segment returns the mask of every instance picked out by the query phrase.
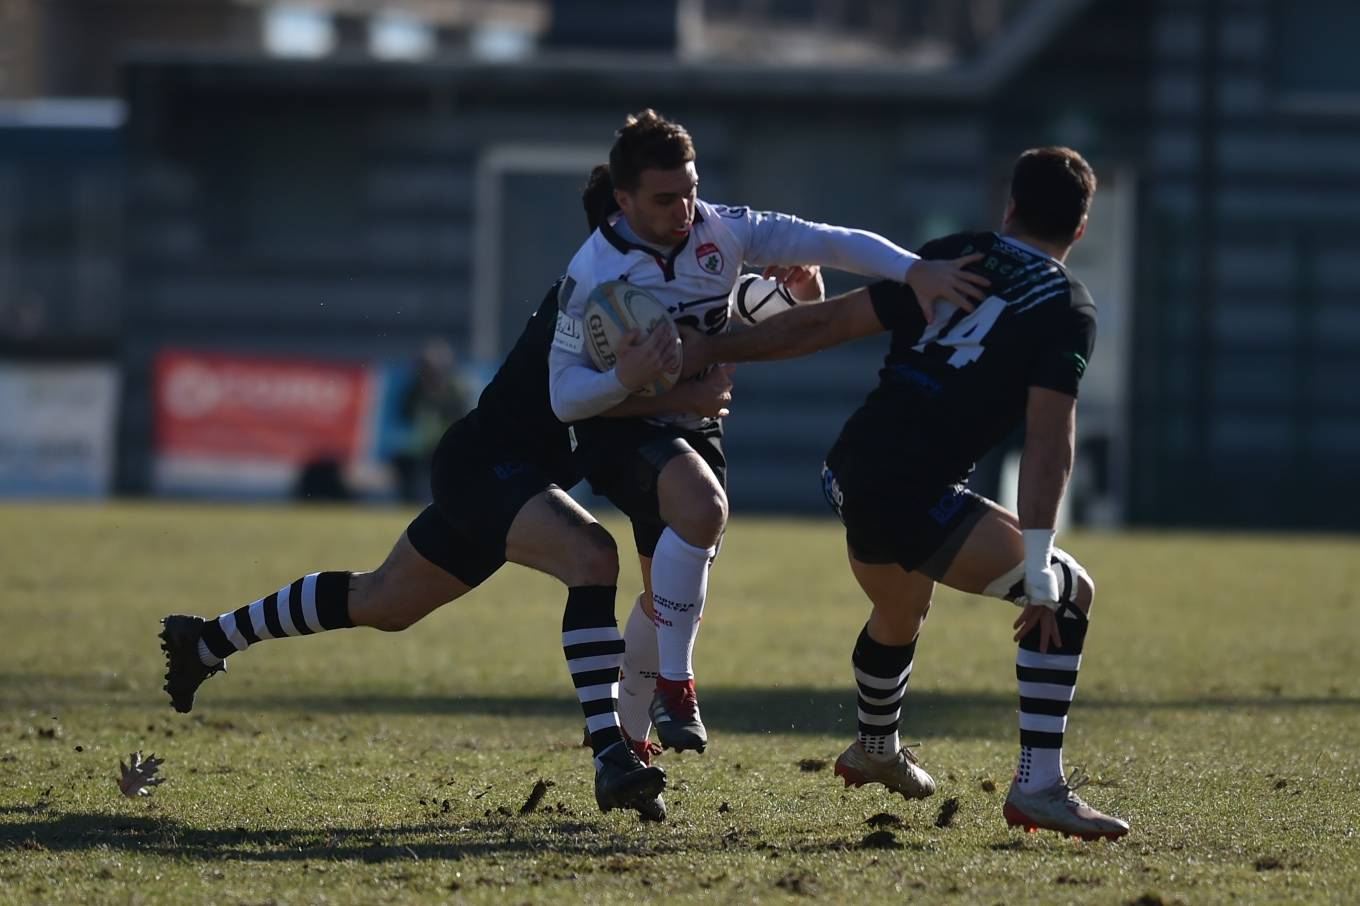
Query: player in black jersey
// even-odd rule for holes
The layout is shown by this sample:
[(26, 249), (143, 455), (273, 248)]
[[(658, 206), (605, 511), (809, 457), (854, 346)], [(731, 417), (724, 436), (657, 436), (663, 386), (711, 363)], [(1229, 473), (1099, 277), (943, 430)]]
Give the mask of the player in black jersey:
[(882, 278), (902, 279), (934, 295), (953, 297), (969, 308), (974, 277), (945, 262), (926, 262), (876, 234), (806, 221), (787, 215), (712, 203), (699, 197), (695, 147), (685, 128), (648, 109), (628, 117), (611, 147), (609, 169), (619, 209), (575, 252), (560, 301), (559, 329), (548, 360), (553, 411), (564, 421), (574, 423), (591, 485), (630, 516), (655, 617), (658, 671), (648, 713), (664, 748), (704, 751), (708, 735), (699, 713), (694, 677), (693, 650), (706, 600), (709, 568), (726, 525), (728, 509), (721, 422), (674, 413), (632, 419), (608, 418), (632, 391), (611, 372), (596, 369), (585, 347), (583, 323), (591, 293), (603, 283), (623, 279), (649, 293), (666, 306), (673, 320), (719, 334), (729, 322), (731, 295), (745, 266), (824, 265)]
[[(827, 457), (822, 476), (825, 495), (844, 522), (852, 570), (874, 609), (855, 646), (853, 660), (858, 690), (859, 738), (837, 759), (836, 772), (849, 786), (877, 782), (912, 799), (933, 794), (935, 783), (898, 739), (900, 708), (935, 583), (1008, 600), (1024, 608), (1016, 622), (1021, 757), (1003, 813), (1010, 824), (1094, 838), (1123, 836), (1129, 825), (1089, 807), (1075, 792), (1084, 780), (1063, 773), (1062, 744), (1093, 598), (1093, 583), (1075, 559), (1053, 545), (1055, 519), (1073, 461), (1077, 392), (1095, 340), (1095, 308), (1088, 291), (1062, 264), (1073, 244), (1081, 238), (1097, 180), (1084, 158), (1068, 148), (1027, 150), (1017, 161), (1001, 233), (961, 233), (928, 242), (921, 250), (922, 258), (972, 258), (969, 269), (990, 279), (989, 295), (969, 313), (939, 300), (928, 320), (910, 287), (884, 281), (820, 306), (793, 309), (747, 332), (716, 337), (685, 333), (686, 371), (712, 361), (735, 362), (794, 356), (888, 329), (893, 334), (878, 386), (847, 422)], [(977, 459), (1023, 423), (1026, 430), (1016, 515), (964, 487)]]
[[(544, 299), (472, 412), (449, 428), (432, 456), (432, 503), (411, 522), (380, 567), (371, 572), (321, 572), (307, 575), (267, 596), (210, 620), (179, 613), (165, 617), (161, 638), (167, 661), (166, 690), (176, 711), (190, 712), (200, 683), (225, 668), (225, 658), (260, 641), (359, 626), (399, 632), (478, 586), (509, 560), (555, 576), (569, 587), (563, 622), (563, 649), (586, 720), (596, 767), (595, 795), (601, 809), (636, 808), (647, 818), (664, 818), (664, 771), (640, 762), (634, 747), (624, 743), (617, 712), (618, 676), (624, 645), (613, 614), (618, 568), (616, 544), (606, 530), (564, 491), (581, 479), (567, 429), (554, 416), (548, 399), (547, 356), (555, 326), (559, 280)], [(684, 382), (664, 397), (627, 400), (626, 411), (645, 413), (655, 406), (716, 416), (730, 397), (723, 377)], [(657, 339), (631, 336), (620, 353), (621, 379), (640, 386), (660, 376), (672, 351)], [(601, 203), (598, 190), (588, 186), (583, 200), (591, 230), (597, 225)]]

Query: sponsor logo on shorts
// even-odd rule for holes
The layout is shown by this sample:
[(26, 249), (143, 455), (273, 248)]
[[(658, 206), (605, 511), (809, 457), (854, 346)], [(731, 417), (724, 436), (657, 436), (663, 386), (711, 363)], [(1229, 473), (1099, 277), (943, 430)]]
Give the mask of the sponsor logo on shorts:
[(519, 462), (511, 462), (494, 465), (491, 469), (498, 479), (505, 480), (522, 473), (530, 468), (529, 463)]
[(824, 495), (828, 503), (838, 516), (843, 519), (842, 509), (844, 501), (844, 495), (833, 472), (827, 465), (823, 464), (821, 473)]
[(941, 525), (947, 524), (959, 511), (967, 501), (967, 495), (960, 489), (955, 487), (949, 489), (929, 511), (931, 518)]
[(715, 274), (721, 273), (725, 267), (723, 256), (718, 246), (714, 243), (709, 242), (701, 245), (695, 250), (696, 258), (701, 268), (710, 273)]

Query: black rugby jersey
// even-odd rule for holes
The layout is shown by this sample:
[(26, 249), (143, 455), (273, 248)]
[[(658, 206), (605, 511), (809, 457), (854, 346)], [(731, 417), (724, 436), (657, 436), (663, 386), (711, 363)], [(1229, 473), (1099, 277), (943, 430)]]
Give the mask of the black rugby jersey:
[(859, 451), (871, 449), (894, 456), (906, 455), (905, 467), (923, 470), (929, 477), (958, 481), (969, 475), (977, 459), (1005, 438), (1025, 417), (1028, 387), (1039, 386), (1074, 396), (1093, 350), (1096, 328), (1094, 304), (1087, 289), (1056, 260), (993, 233), (960, 233), (934, 240), (921, 249), (923, 259), (952, 259), (981, 251), (985, 257), (967, 268), (990, 279), (989, 295), (969, 314), (949, 303), (937, 303), (936, 319), (927, 326), (912, 289), (900, 283), (884, 282), (870, 286), (870, 297), (881, 323), (893, 333), (878, 386), (847, 424), (841, 438)]
[(507, 450), (519, 454), (542, 469), (548, 477), (566, 489), (580, 479), (567, 428), (554, 415), (549, 401), (548, 355), (556, 324), (560, 280), (552, 286), (491, 381), (482, 392), (472, 417), (491, 434), (494, 441)]

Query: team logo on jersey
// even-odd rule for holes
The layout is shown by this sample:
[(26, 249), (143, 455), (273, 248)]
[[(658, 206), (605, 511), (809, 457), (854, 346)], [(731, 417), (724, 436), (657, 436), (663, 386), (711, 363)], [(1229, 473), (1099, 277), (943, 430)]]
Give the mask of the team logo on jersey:
[(712, 274), (720, 274), (724, 268), (724, 261), (721, 251), (715, 243), (708, 242), (701, 245), (695, 250), (696, 258), (701, 268)]

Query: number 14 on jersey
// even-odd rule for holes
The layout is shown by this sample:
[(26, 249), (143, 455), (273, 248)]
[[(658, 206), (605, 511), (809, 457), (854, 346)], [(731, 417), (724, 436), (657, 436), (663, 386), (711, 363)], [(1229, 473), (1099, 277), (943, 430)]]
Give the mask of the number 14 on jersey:
[(914, 350), (923, 354), (931, 343), (954, 349), (946, 363), (958, 369), (977, 360), (984, 352), (983, 340), (1007, 305), (998, 296), (990, 296), (973, 311), (960, 318), (964, 313), (952, 303), (939, 303), (936, 309), (936, 317), (926, 328)]

